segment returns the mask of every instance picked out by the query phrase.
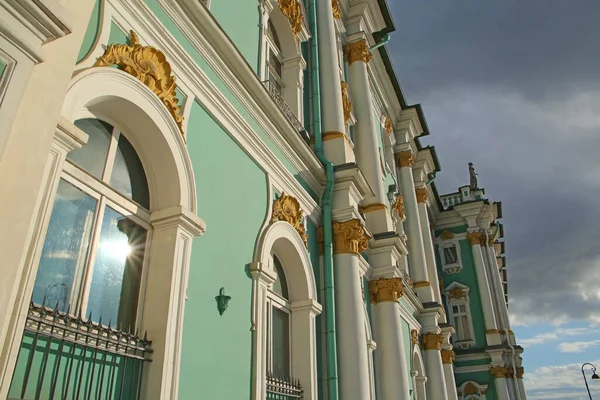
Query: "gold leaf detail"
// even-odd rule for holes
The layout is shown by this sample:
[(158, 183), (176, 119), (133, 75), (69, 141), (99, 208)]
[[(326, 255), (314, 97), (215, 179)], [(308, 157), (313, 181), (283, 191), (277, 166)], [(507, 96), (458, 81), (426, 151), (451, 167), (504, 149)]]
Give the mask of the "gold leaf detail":
[(347, 126), (349, 119), (350, 121), (352, 111), (353, 109), (349, 94), (348, 88), (348, 84), (347, 83), (342, 81), (341, 84), (341, 92), (343, 105), (344, 121)]
[(463, 299), (468, 300), (468, 296), (467, 292), (459, 288), (455, 288), (457, 289), (453, 289), (448, 292), (448, 298), (449, 300), (458, 299), (456, 300)]
[(406, 216), (405, 215), (405, 208), (403, 200), (403, 196), (401, 194), (399, 195), (398, 195), (392, 207), (392, 208), (396, 213), (398, 217), (400, 220), (404, 220)]
[(507, 367), (501, 366), (492, 366), (490, 369), (490, 373), (496, 378), (504, 378), (508, 376), (509, 375), (509, 371)]
[(357, 61), (362, 61), (368, 64), (371, 59), (371, 53), (366, 39), (362, 39), (357, 41), (344, 44), (344, 54), (347, 61), (350, 65)]
[(334, 254), (345, 253), (350, 253), (358, 255), (359, 254), (368, 248), (368, 242), (371, 237), (365, 230), (358, 218), (344, 222), (333, 222)]
[(420, 203), (426, 203), (428, 199), (428, 195), (427, 190), (426, 188), (416, 188), (415, 190), (417, 202)]
[(383, 302), (397, 302), (400, 297), (404, 295), (404, 291), (402, 282), (400, 278), (381, 278), (377, 280), (369, 281), (369, 291), (371, 303), (375, 304)]
[(417, 330), (416, 329), (412, 329), (414, 330), (411, 330), (411, 343), (414, 345), (418, 345), (419, 343), (419, 334)]
[(445, 364), (452, 364), (455, 358), (455, 354), (453, 350), (448, 350), (442, 349), (441, 352), (442, 363)]
[(480, 232), (468, 232), (466, 237), (469, 242), (474, 246), (475, 245), (480, 245), (484, 243), (485, 243), (485, 239), (484, 235)]
[(401, 152), (396, 153), (396, 161), (400, 168), (404, 167), (408, 167), (407, 166), (412, 168), (414, 161), (413, 155), (411, 151), (399, 151)]
[(424, 350), (441, 350), (441, 346), (443, 342), (443, 338), (441, 334), (427, 333), (425, 333), (422, 337), (422, 341)]
[(302, 11), (301, 4), (296, 0), (278, 0), (279, 7), (282, 12), (288, 19), (290, 23), (292, 31), (295, 36), (301, 32), (304, 17)]
[(469, 382), (465, 387), (464, 390), (464, 394), (471, 395), (479, 393), (479, 389), (473, 383)]
[(332, 0), (332, 9), (333, 17), (336, 19), (341, 19), (341, 13), (339, 4), (339, 0)]
[(297, 199), (284, 193), (282, 193), (281, 197), (276, 200), (273, 204), (272, 211), (272, 217), (270, 223), (273, 223), (279, 221), (285, 221), (294, 227), (304, 242), (305, 246), (307, 246), (307, 236), (303, 222), (303, 212), (300, 207), (300, 204)]
[(440, 235), (439, 238), (443, 240), (448, 240), (453, 239), (455, 235), (452, 232), (448, 230), (444, 230)]
[(385, 129), (388, 134), (392, 134), (393, 132), (393, 124), (391, 118), (387, 117), (386, 117), (385, 121), (384, 126)]
[(151, 46), (142, 46), (139, 42), (138, 36), (134, 31), (130, 31), (129, 45), (123, 44), (111, 44), (100, 58), (95, 62), (94, 67), (104, 67), (116, 65), (122, 70), (135, 77), (147, 86), (158, 96), (168, 109), (177, 124), (182, 135), (185, 140), (185, 134), (183, 130), (183, 122), (184, 118), (181, 114), (181, 108), (176, 97), (176, 79), (172, 72), (170, 65), (163, 52)]

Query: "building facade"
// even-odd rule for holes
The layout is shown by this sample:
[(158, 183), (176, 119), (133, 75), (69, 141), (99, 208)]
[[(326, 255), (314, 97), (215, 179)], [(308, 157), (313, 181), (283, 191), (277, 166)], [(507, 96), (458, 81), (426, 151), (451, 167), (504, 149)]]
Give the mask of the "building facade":
[(508, 321), (500, 204), (485, 199), (472, 170), (472, 183), (453, 194), (439, 195), (433, 182), (440, 169), (434, 147), (420, 145), (420, 137), (430, 134), (420, 105), (407, 105), (385, 46), (395, 28), (385, 0), (271, 0), (226, 2), (219, 0), (13, 0), (0, 2), (0, 219), (4, 228), (0, 232), (0, 398), (18, 399), (125, 398), (156, 399), (336, 399), (525, 400), (520, 353)]

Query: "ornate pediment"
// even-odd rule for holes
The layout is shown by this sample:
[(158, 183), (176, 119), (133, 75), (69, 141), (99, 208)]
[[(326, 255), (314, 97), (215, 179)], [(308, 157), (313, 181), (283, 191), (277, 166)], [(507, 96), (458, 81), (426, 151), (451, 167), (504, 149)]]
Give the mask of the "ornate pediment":
[(303, 222), (303, 211), (301, 210), (299, 201), (295, 198), (284, 193), (273, 203), (272, 212), (271, 223), (279, 221), (285, 221), (294, 227), (302, 239), (305, 245), (307, 245), (307, 236)]
[(455, 235), (451, 231), (447, 230), (445, 230), (440, 234), (439, 238), (443, 240), (448, 240), (453, 239)]
[(176, 79), (172, 72), (170, 65), (163, 52), (151, 46), (142, 46), (139, 42), (138, 36), (134, 31), (130, 31), (129, 45), (125, 44), (111, 44), (100, 58), (95, 62), (94, 67), (104, 67), (116, 65), (122, 70), (135, 77), (152, 90), (162, 101), (168, 109), (177, 124), (185, 140), (185, 135), (183, 129), (183, 117), (181, 114), (181, 108), (176, 97)]

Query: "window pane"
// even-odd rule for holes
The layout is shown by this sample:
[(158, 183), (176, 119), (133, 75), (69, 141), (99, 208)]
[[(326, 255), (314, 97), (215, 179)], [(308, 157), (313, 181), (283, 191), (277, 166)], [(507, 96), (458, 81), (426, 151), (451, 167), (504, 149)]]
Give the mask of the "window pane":
[(110, 180), (110, 185), (122, 194), (148, 209), (149, 207), (149, 194), (146, 176), (141, 162), (133, 147), (127, 139), (121, 133), (114, 162), (112, 173)]
[(463, 333), (463, 340), (470, 340), (472, 339), (470, 333), (468, 317), (464, 315), (460, 317), (461, 329)]
[(59, 309), (65, 312), (71, 301), (71, 294), (76, 289), (73, 285), (76, 274), (79, 275), (83, 269), (88, 250), (96, 201), (64, 180), (60, 180), (43, 248), (38, 271), (33, 291), (32, 301), (41, 305), (45, 296), (47, 306), (53, 307), (58, 303)]
[(122, 330), (134, 329), (146, 237), (147, 231), (111, 208), (106, 207), (102, 223), (90, 289), (87, 312), (92, 312), (95, 321), (102, 317), (103, 324), (108, 324), (110, 319), (112, 325)]
[(68, 153), (67, 158), (71, 160), (76, 164), (88, 171), (94, 176), (101, 179), (103, 173), (112, 134), (113, 127), (109, 124), (96, 119), (82, 119), (75, 122), (76, 126), (88, 134), (88, 139), (87, 143), (78, 149)]
[(289, 377), (290, 354), (289, 331), (289, 314), (277, 308), (273, 307), (272, 336), (272, 372), (277, 377)]
[(457, 251), (456, 247), (454, 246), (450, 246), (452, 247), (446, 247), (444, 248), (444, 252), (445, 264), (453, 264), (458, 262)]
[(288, 292), (288, 288), (286, 278), (283, 269), (279, 260), (276, 256), (273, 256), (274, 265), (277, 274), (277, 278), (273, 285), (273, 291), (281, 296), (286, 299), (290, 298), (289, 297)]

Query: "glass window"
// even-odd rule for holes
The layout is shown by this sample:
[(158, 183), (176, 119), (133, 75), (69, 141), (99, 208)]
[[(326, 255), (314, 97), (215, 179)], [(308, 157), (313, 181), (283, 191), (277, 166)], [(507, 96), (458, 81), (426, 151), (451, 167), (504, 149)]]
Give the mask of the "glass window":
[[(149, 207), (149, 190), (142, 164), (133, 147), (121, 132), (104, 122), (90, 119), (76, 121), (77, 126), (90, 135), (88, 143), (70, 155), (60, 180), (45, 240), (33, 290), (32, 301), (75, 314), (92, 315), (92, 320), (127, 331), (135, 331), (137, 310), (148, 230), (149, 212), (137, 206)], [(90, 175), (102, 181), (104, 185), (95, 184), (89, 179)]]
[(450, 310), (451, 308), (451, 319), (455, 332), (454, 337), (456, 341), (474, 341), (471, 319), (470, 314), (470, 309), (467, 303), (460, 303), (458, 304), (452, 304)]
[(287, 300), (289, 298), (288, 294), (288, 290), (286, 278), (283, 269), (279, 260), (276, 256), (273, 256), (274, 265), (277, 274), (277, 278), (273, 285), (272, 291), (278, 294), (282, 297)]
[(456, 246), (453, 245), (451, 246), (444, 247), (444, 263), (447, 264), (453, 264), (458, 263), (458, 258)]
[(268, 305), (267, 325), (268, 337), (268, 350), (267, 369), (276, 377), (285, 378), (289, 378), (290, 374), (291, 357), (290, 344), (291, 321), (290, 316), (291, 312), (288, 300), (288, 291), (287, 282), (283, 268), (279, 259), (275, 256), (273, 256), (274, 267), (278, 276), (271, 288), (267, 299)]

